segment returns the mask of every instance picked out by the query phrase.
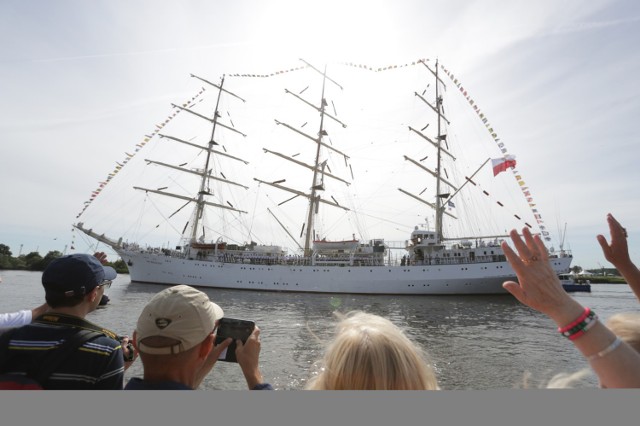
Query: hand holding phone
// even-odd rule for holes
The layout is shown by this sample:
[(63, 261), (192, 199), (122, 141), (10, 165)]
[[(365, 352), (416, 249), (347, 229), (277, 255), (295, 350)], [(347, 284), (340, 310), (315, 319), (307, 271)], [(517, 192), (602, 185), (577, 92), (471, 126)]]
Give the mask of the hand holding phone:
[(223, 317), (219, 321), (216, 331), (216, 338), (215, 342), (216, 346), (228, 338), (233, 338), (232, 343), (223, 351), (221, 353), (218, 359), (223, 361), (232, 362), (237, 362), (236, 353), (236, 340), (239, 339), (245, 344), (255, 327), (255, 323), (253, 321)]

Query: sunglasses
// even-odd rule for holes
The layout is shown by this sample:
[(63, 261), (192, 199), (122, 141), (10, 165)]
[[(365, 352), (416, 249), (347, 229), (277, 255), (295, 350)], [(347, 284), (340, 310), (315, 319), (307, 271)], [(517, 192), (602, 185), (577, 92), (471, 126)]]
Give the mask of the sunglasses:
[(110, 287), (112, 283), (112, 281), (110, 280), (104, 280), (103, 282), (97, 285), (97, 287), (100, 287), (106, 289)]

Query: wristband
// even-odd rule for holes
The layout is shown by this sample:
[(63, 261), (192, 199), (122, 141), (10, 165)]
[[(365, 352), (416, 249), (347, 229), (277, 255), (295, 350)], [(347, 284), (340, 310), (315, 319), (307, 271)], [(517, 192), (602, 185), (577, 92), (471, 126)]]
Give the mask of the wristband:
[(622, 342), (620, 338), (616, 336), (616, 339), (607, 347), (603, 350), (593, 355), (587, 357), (587, 360), (590, 362), (596, 359), (601, 358), (605, 356), (613, 351), (619, 347)]
[(570, 340), (574, 340), (580, 337), (590, 329), (594, 326), (598, 319), (597, 315), (587, 307), (581, 316), (577, 319), (568, 325), (564, 327), (557, 329), (562, 335)]
[(569, 324), (563, 327), (557, 329), (559, 333), (563, 333), (571, 329), (583, 321), (584, 321), (591, 311), (589, 307), (585, 307), (583, 313), (575, 320)]

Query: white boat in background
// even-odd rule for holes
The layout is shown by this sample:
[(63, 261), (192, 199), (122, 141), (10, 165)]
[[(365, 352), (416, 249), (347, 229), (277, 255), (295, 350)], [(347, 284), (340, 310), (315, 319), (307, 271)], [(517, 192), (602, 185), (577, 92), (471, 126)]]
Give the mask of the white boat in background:
[(591, 292), (590, 280), (577, 280), (574, 275), (569, 273), (559, 274), (558, 277), (563, 287), (566, 292)]
[[(320, 74), (322, 87), (318, 105), (303, 98), (301, 93), (286, 92), (319, 113), (317, 136), (305, 133), (304, 129), (276, 120), (276, 124), (296, 133), (313, 151), (311, 164), (265, 147), (263, 152), (286, 161), (289, 166), (300, 167), (308, 172), (307, 190), (282, 185), (287, 179), (271, 180), (253, 178), (259, 185), (287, 192), (294, 198), (300, 197), (307, 200), (308, 208), (299, 238), (294, 237), (275, 214), (269, 211), (300, 249), (294, 254), (279, 245), (266, 245), (253, 242), (238, 244), (225, 240), (223, 231), (207, 239), (201, 221), (207, 209), (225, 210), (235, 219), (248, 212), (228, 201), (223, 202), (221, 192), (213, 193), (212, 182), (239, 190), (248, 189), (246, 185), (227, 179), (218, 167), (221, 162), (232, 162), (240, 167), (245, 161), (216, 148), (219, 132), (231, 132), (245, 136), (232, 126), (221, 123), (222, 113), (218, 108), (221, 97), (243, 99), (226, 89), (224, 76), (218, 85), (200, 79), (218, 90), (216, 108), (211, 117), (188, 107), (176, 107), (212, 124), (207, 145), (196, 145), (189, 140), (166, 134), (160, 136), (164, 142), (189, 145), (199, 150), (201, 166), (188, 169), (182, 166), (187, 163), (176, 159), (176, 165), (150, 160), (146, 162), (174, 172), (199, 176), (199, 184), (189, 196), (147, 187), (134, 187), (148, 196), (173, 197), (195, 207), (190, 222), (184, 226), (182, 240), (172, 248), (150, 247), (139, 241), (128, 241), (125, 237), (111, 238), (82, 222), (73, 225), (87, 235), (110, 246), (127, 263), (132, 281), (170, 285), (185, 284), (194, 286), (249, 290), (336, 293), (432, 295), (495, 294), (506, 293), (502, 286), (503, 281), (515, 279), (515, 274), (506, 259), (500, 245), (506, 234), (446, 237), (443, 224), (445, 219), (458, 219), (449, 209), (464, 188), (470, 187), (475, 176), (490, 159), (486, 160), (475, 173), (459, 182), (453, 182), (441, 164), (445, 157), (455, 160), (447, 145), (448, 121), (444, 114), (442, 92), (444, 83), (440, 77), (437, 62), (433, 69), (423, 62), (433, 80), (434, 97), (432, 103), (416, 93), (425, 107), (425, 113), (432, 113), (438, 130), (433, 137), (409, 127), (432, 152), (435, 167), (431, 168), (407, 155), (403, 157), (426, 174), (424, 179), (433, 179), (433, 198), (424, 199), (408, 190), (399, 190), (434, 211), (435, 227), (415, 226), (402, 247), (391, 247), (381, 238), (360, 238), (328, 240), (316, 231), (316, 216), (321, 208), (351, 210), (331, 195), (324, 195), (329, 184), (349, 185), (350, 181), (330, 169), (327, 153), (345, 160), (343, 170), (352, 175), (349, 156), (327, 141), (329, 125), (347, 127), (336, 115), (327, 111), (326, 85), (338, 85), (326, 73), (308, 64), (309, 68)], [(551, 252), (550, 264), (557, 273), (568, 272), (572, 258), (568, 251)], [(402, 261), (397, 261), (390, 254), (395, 248), (403, 251)], [(216, 203), (208, 200), (215, 195)]]

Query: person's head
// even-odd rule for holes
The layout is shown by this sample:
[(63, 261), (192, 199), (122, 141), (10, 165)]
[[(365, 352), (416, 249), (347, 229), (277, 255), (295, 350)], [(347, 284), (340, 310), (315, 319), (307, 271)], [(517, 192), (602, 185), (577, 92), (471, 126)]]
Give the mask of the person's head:
[[(212, 302), (206, 294), (192, 287), (185, 285), (179, 285), (164, 289), (158, 293), (147, 303), (139, 317), (133, 337), (134, 344), (140, 355), (147, 375), (147, 367), (163, 370), (190, 363), (194, 358), (204, 360), (213, 347), (213, 332), (217, 322), (224, 314), (222, 309), (216, 304)], [(184, 359), (185, 363), (179, 362)]]
[(426, 354), (415, 344), (396, 326), (388, 320), (376, 315), (355, 311), (345, 315), (337, 325), (335, 338), (328, 346), (324, 355), (322, 369), (317, 376), (310, 380), (306, 389), (323, 390), (439, 390), (434, 371), (426, 359)]
[(623, 313), (619, 313), (615, 314), (608, 319), (606, 323), (607, 327), (634, 349), (638, 352), (640, 352), (640, 312), (627, 312)]
[(112, 267), (104, 266), (93, 256), (86, 254), (71, 254), (54, 259), (45, 269), (42, 276), (42, 284), (45, 290), (45, 297), (48, 305), (52, 308), (73, 307), (85, 302), (89, 304), (88, 311), (93, 310), (99, 303), (104, 291), (104, 286), (116, 278), (117, 274)]

